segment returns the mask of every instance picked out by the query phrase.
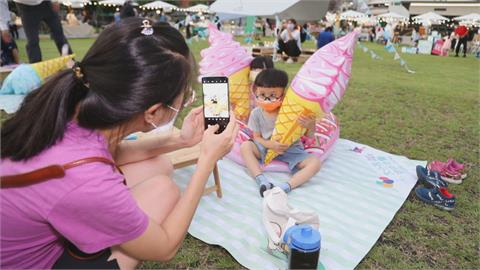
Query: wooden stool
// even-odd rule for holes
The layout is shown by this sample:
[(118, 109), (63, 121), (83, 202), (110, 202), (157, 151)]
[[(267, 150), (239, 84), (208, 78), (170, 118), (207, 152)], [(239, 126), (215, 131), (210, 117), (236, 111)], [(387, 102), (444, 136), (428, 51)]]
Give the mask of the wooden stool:
[[(200, 156), (200, 144), (198, 144), (189, 148), (185, 148), (165, 154), (171, 161), (173, 165), (174, 169), (177, 169), (185, 167), (196, 164)], [(215, 184), (211, 187), (205, 188), (203, 196), (215, 191), (218, 198), (222, 198), (222, 192), (220, 182), (220, 178), (217, 165), (216, 163), (213, 171), (214, 179)]]
[[(165, 156), (169, 158), (173, 165), (174, 169), (177, 169), (193, 165), (197, 163), (200, 156), (201, 146), (200, 148), (200, 143), (192, 147), (180, 149), (175, 151), (164, 154)], [(214, 185), (210, 187), (205, 188), (203, 195), (209, 194), (215, 191), (218, 198), (222, 198), (222, 193), (218, 168), (216, 163), (213, 171), (214, 181)], [(153, 133), (137, 133), (139, 139), (145, 138), (156, 135)], [(181, 131), (175, 127), (173, 133), (177, 133)]]

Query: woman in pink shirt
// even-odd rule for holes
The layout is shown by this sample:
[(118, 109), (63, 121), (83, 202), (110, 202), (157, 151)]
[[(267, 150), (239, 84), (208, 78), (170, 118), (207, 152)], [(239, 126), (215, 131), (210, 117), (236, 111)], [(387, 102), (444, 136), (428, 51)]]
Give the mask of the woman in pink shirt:
[[(80, 63), (75, 64), (73, 69), (61, 71), (27, 96), (16, 114), (4, 123), (1, 132), (2, 146), (1, 150), (2, 186), (6, 179), (56, 164), (64, 164), (95, 156), (98, 161), (81, 164), (65, 170), (65, 176), (22, 186), (3, 186), (0, 192), (1, 236), (0, 269), (51, 268), (112, 268), (133, 269), (143, 260), (167, 261), (174, 257), (186, 233), (204, 189), (205, 184), (217, 160), (227, 153), (233, 144), (238, 128), (233, 118), (224, 133), (214, 134), (219, 126), (213, 126), (204, 131), (202, 108), (193, 109), (185, 118), (179, 135), (168, 134), (137, 141), (122, 141), (126, 135), (139, 131), (146, 132), (156, 127), (172, 124), (180, 110), (186, 106), (192, 95), (190, 84), (193, 73), (194, 60), (184, 39), (178, 31), (166, 24), (151, 25), (150, 21), (132, 17), (110, 27), (102, 32)], [(172, 165), (160, 154), (194, 145), (202, 141), (202, 153), (190, 182), (182, 194), (172, 179)], [(122, 168), (124, 175), (119, 172), (109, 161)]]

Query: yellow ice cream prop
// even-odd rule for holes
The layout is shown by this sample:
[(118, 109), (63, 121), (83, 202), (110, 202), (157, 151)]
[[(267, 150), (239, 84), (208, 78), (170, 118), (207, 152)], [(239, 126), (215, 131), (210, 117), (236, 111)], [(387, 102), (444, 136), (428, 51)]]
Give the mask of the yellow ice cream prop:
[[(298, 118), (301, 116), (310, 116), (314, 115), (320, 117), (324, 114), (318, 102), (310, 101), (306, 100), (297, 94), (290, 88), (289, 88), (286, 93), (276, 121), (275, 126), (271, 139), (280, 143), (290, 145), (299, 139), (306, 133), (306, 129), (298, 123)], [(268, 149), (265, 159), (265, 164), (269, 164), (278, 154), (272, 150)]]
[(243, 121), (247, 121), (250, 111), (250, 98), (249, 75), (250, 69), (249, 65), (253, 58), (238, 42), (234, 41), (231, 34), (218, 31), (214, 25), (209, 25), (209, 36), (210, 47), (201, 51), (201, 55), (202, 59), (199, 64), (201, 77), (216, 76), (224, 76), (228, 77), (229, 83), (229, 94), (230, 103), (233, 108), (236, 118)]
[(75, 56), (74, 54), (70, 55), (69, 55), (56, 58), (36, 63), (30, 65), (32, 66), (32, 67), (36, 72), (39, 76), (42, 81), (44, 81), (47, 77), (52, 75), (65, 68), (68, 61), (72, 60)]
[[(318, 118), (331, 111), (344, 94), (350, 78), (353, 52), (358, 32), (355, 31), (321, 48), (313, 55), (308, 60), (303, 66), (292, 81), (291, 85), (286, 94), (281, 106), (275, 125), (271, 140), (290, 145), (297, 141), (305, 134), (306, 130), (298, 122), (299, 117), (312, 115)], [(265, 164), (269, 164), (279, 154), (270, 149), (268, 149), (265, 159)]]
[(0, 91), (0, 94), (8, 94), (25, 95), (37, 88), (40, 87), (47, 77), (52, 75), (65, 68), (67, 63), (74, 58), (74, 54), (66, 56), (60, 57), (32, 64), (21, 64), (12, 71), (2, 83)]
[(229, 83), (230, 95), (229, 93), (230, 102), (234, 107), (234, 113), (238, 120), (247, 121), (250, 111), (250, 95), (249, 76), (250, 68), (246, 67), (229, 76)]

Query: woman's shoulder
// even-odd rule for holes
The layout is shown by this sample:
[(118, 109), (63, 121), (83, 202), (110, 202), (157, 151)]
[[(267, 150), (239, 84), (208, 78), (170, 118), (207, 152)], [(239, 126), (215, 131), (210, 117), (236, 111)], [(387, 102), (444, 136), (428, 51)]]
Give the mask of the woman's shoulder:
[(78, 160), (90, 157), (100, 157), (112, 160), (112, 157), (108, 150), (108, 146), (104, 137), (96, 131), (86, 129), (79, 126), (75, 123), (70, 122), (67, 126), (63, 138), (59, 140), (53, 145), (28, 160), (14, 161), (8, 158), (1, 159), (2, 168), (2, 175), (11, 175), (23, 173), (39, 169), (48, 166), (57, 164), (61, 165)]

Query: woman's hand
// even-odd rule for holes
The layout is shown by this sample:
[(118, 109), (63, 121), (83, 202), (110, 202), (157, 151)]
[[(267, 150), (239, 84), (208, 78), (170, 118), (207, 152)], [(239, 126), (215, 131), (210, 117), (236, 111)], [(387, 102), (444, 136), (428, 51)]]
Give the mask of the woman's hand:
[(234, 116), (232, 111), (229, 123), (226, 128), (223, 132), (219, 134), (214, 133), (219, 129), (219, 125), (209, 126), (208, 128), (204, 133), (202, 143), (201, 158), (205, 157), (204, 158), (208, 161), (216, 161), (221, 158), (228, 153), (231, 149), (234, 143), (238, 133), (239, 127)]
[(203, 106), (195, 108), (189, 112), (189, 113), (184, 119), (180, 133), (180, 137), (183, 143), (188, 147), (194, 146), (199, 143), (202, 139), (204, 132), (204, 125)]

